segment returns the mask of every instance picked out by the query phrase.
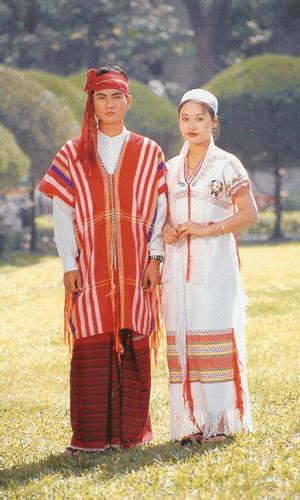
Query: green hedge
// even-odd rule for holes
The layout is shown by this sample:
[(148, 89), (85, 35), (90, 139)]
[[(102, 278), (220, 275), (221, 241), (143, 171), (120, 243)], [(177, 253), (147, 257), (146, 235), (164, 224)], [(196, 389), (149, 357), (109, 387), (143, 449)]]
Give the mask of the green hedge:
[(54, 93), (56, 97), (62, 100), (72, 112), (76, 120), (81, 124), (85, 102), (85, 94), (80, 90), (67, 78), (50, 73), (34, 70), (24, 71), (26, 77), (40, 84), (45, 88)]
[(295, 164), (300, 154), (300, 140), (299, 129), (296, 119), (300, 114), (300, 59), (291, 56), (271, 55), (264, 55), (250, 58), (237, 65), (222, 71), (206, 85), (206, 89), (216, 94), (219, 100), (219, 115), (222, 129), (218, 145), (238, 155), (247, 167), (264, 168), (274, 169), (276, 162), (286, 168), (291, 164)]
[(19, 145), (30, 159), (33, 172), (36, 178), (41, 177), (56, 151), (66, 140), (79, 132), (79, 126), (65, 100), (56, 96), (54, 92), (49, 90), (22, 71), (9, 68), (5, 66), (0, 66), (0, 86), (3, 97), (0, 101), (0, 122), (6, 127), (13, 131)]
[(30, 166), (30, 163), (29, 159), (19, 146), (16, 141), (14, 134), (9, 130), (0, 124), (0, 182), (1, 190), (15, 185), (18, 181), (28, 170)]
[[(267, 240), (272, 236), (274, 228), (276, 213), (269, 211), (264, 211), (259, 214), (258, 222), (254, 225), (239, 232), (239, 239), (242, 241), (263, 241)], [(300, 211), (282, 211), (282, 230), (284, 237), (299, 240), (300, 238)]]
[(264, 95), (288, 88), (296, 87), (300, 90), (300, 59), (292, 56), (272, 54), (264, 54), (266, 55), (255, 56), (245, 59), (240, 63), (221, 71), (206, 84), (205, 88), (219, 97), (234, 96), (247, 93), (264, 94)]

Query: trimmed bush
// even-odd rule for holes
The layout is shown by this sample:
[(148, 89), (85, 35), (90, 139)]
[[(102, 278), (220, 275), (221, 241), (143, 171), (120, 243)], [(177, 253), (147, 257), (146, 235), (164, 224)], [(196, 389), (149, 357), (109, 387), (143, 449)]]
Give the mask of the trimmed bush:
[(85, 101), (85, 96), (83, 91), (77, 89), (67, 78), (50, 73), (34, 70), (23, 71), (26, 77), (40, 84), (47, 89), (55, 94), (55, 96), (64, 101), (65, 103), (73, 113), (74, 117), (80, 125), (82, 119)]
[(32, 79), (24, 72), (12, 69), (5, 66), (0, 66), (0, 86), (2, 95), (0, 101), (0, 122), (13, 131), (19, 144), (30, 159), (33, 173), (36, 179), (41, 177), (56, 151), (66, 140), (79, 132), (78, 124), (64, 99), (60, 99), (51, 91)]
[(248, 167), (262, 167), (273, 168), (278, 161), (285, 167), (296, 159), (300, 153), (299, 147), (300, 141), (296, 118), (300, 113), (300, 59), (291, 56), (269, 55), (252, 57), (233, 67), (222, 71), (207, 84), (205, 88), (216, 94), (219, 99), (220, 107), (219, 113), (222, 129), (219, 142), (220, 146), (237, 154)]
[(12, 132), (0, 124), (0, 184), (2, 189), (15, 185), (18, 181), (28, 170), (30, 166), (30, 162), (29, 159), (19, 146), (16, 141), (15, 137)]
[(206, 89), (221, 98), (241, 94), (267, 94), (276, 92), (288, 88), (295, 88), (300, 89), (300, 59), (292, 56), (272, 54), (266, 54), (264, 55), (251, 57), (242, 61), (241, 63), (225, 69), (220, 72), (205, 85)]

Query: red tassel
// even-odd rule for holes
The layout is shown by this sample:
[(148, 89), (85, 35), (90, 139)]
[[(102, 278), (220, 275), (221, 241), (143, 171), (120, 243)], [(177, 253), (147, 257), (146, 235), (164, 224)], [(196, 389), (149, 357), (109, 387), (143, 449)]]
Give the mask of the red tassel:
[(162, 316), (161, 297), (162, 293), (160, 285), (156, 287), (156, 319), (155, 324), (150, 336), (150, 343), (151, 349), (154, 355), (155, 367), (158, 363), (158, 351), (160, 344), (161, 340), (163, 337), (165, 330), (164, 324)]
[(190, 241), (190, 237), (188, 234), (187, 239), (187, 253), (188, 251), (187, 262), (186, 278), (186, 282), (188, 282), (190, 281), (191, 271), (191, 256)]
[(69, 354), (72, 355), (74, 339), (73, 336), (70, 323), (73, 306), (73, 298), (72, 293), (71, 293), (66, 290), (65, 289), (65, 294), (64, 315), (64, 341), (67, 345), (68, 343), (69, 350)]
[(244, 413), (243, 392), (241, 378), (239, 364), (237, 347), (236, 346), (235, 338), (234, 334), (234, 330), (232, 330), (233, 353), (233, 362), (234, 376), (234, 380), (236, 392), (236, 408), (238, 408), (240, 415), (241, 421), (243, 418)]
[(118, 364), (120, 367), (121, 361), (121, 356), (124, 352), (124, 348), (121, 342), (120, 337), (120, 329), (118, 301), (118, 291), (114, 281), (114, 271), (111, 267), (111, 291), (109, 295), (111, 299), (112, 303), (112, 307), (114, 322), (115, 349), (117, 356)]
[(189, 415), (191, 420), (193, 424), (199, 431), (200, 432), (202, 432), (202, 429), (201, 429), (196, 421), (194, 414), (194, 403), (192, 395), (190, 377), (190, 376), (189, 360), (187, 356), (186, 361), (186, 371), (185, 378), (183, 386), (183, 391), (184, 399), (185, 403), (188, 403)]

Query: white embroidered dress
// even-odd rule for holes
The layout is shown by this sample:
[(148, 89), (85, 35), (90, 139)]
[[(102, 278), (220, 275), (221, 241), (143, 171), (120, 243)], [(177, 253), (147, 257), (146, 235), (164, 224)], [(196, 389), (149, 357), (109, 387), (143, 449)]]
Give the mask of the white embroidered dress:
[[(220, 236), (205, 238), (189, 237), (165, 248), (165, 259), (162, 275), (162, 302), (164, 322), (167, 330), (171, 424), (171, 438), (203, 430), (206, 437), (222, 432), (232, 434), (244, 429), (251, 430), (251, 417), (246, 378), (246, 353), (244, 331), (246, 298), (241, 285), (236, 244), (233, 233)], [(187, 142), (179, 155), (167, 162), (167, 178), (170, 222), (174, 227), (189, 220), (198, 223), (205, 223), (222, 221), (233, 215), (235, 210), (232, 195), (242, 186), (249, 184), (248, 176), (240, 161), (233, 155), (218, 148), (212, 140), (200, 169), (190, 179), (184, 166), (188, 148)], [(197, 425), (191, 420), (188, 405), (184, 403), (183, 392), (187, 363), (189, 363), (189, 376), (194, 405), (194, 415)]]

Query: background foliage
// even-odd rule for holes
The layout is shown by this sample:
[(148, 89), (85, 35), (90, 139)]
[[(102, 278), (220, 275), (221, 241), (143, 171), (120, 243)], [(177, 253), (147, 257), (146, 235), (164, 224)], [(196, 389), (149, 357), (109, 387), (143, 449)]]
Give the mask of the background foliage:
[(300, 3), (296, 0), (182, 0), (189, 15), (190, 23), (194, 31), (193, 40), (195, 49), (196, 63), (195, 68), (200, 84), (206, 83), (211, 77), (225, 67), (241, 61), (242, 59), (267, 52), (299, 55), (297, 48), (300, 43)]
[(0, 62), (24, 68), (38, 68), (61, 74), (70, 74), (83, 68), (118, 61), (121, 65), (125, 63), (128, 71), (143, 80), (147, 79), (147, 75), (157, 64), (159, 65), (170, 48), (176, 34), (177, 44), (181, 38), (178, 20), (172, 14), (172, 7), (167, 3), (148, 0), (141, 2), (133, 0), (120, 0), (116, 3), (110, 0), (43, 0), (0, 0), (0, 30), (2, 34), (0, 41)]
[(247, 59), (240, 63), (222, 71), (204, 87), (218, 96), (220, 105), (220, 117), (222, 130), (219, 142), (220, 146), (235, 152), (244, 162), (248, 167), (265, 168), (269, 169), (275, 167), (276, 161), (280, 161), (283, 167), (287, 168), (295, 163), (300, 156), (300, 133), (296, 118), (300, 113), (300, 58), (267, 54)]
[(9, 130), (0, 124), (0, 182), (1, 188), (8, 188), (15, 184), (28, 170), (30, 165), (29, 159), (20, 148), (16, 141), (13, 133)]
[[(117, 2), (109, 0), (17, 0), (0, 0), (0, 62), (22, 68), (37, 68), (64, 75), (76, 72), (83, 68), (115, 61), (125, 65), (132, 77), (146, 83), (153, 78), (163, 79), (165, 59), (170, 56), (174, 58), (174, 74), (172, 80), (177, 82), (176, 63), (183, 56), (191, 59), (191, 65), (195, 64), (195, 76), (202, 85), (222, 68), (229, 66), (245, 57), (268, 52), (297, 54), (299, 44), (300, 3), (296, 0), (171, 0), (164, 2), (157, 0), (121, 0)], [(188, 17), (189, 25), (183, 30), (182, 17)]]
[(21, 71), (2, 66), (0, 66), (0, 88), (5, 95), (5, 99), (0, 99), (0, 121), (7, 127), (13, 130), (18, 143), (30, 160), (33, 174), (36, 179), (41, 176), (54, 153), (64, 141), (78, 132), (79, 127), (65, 101), (58, 97), (54, 93), (28, 77)]

